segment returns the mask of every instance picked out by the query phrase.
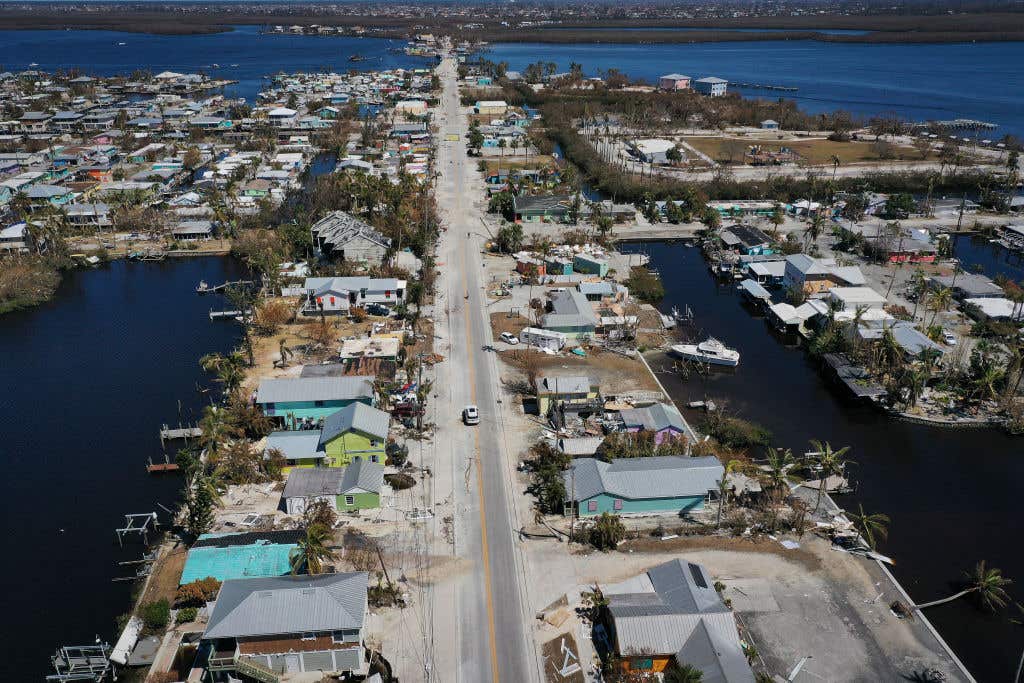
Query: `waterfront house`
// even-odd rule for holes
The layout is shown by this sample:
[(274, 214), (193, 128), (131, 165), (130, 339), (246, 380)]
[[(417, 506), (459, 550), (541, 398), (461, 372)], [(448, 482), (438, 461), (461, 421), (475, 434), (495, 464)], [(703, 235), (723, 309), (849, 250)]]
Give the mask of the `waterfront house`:
[(317, 221), (311, 228), (312, 239), (317, 250), (326, 256), (354, 262), (380, 266), (391, 246), (391, 240), (385, 237), (369, 224), (343, 211), (333, 211)]
[(837, 286), (831, 288), (828, 293), (828, 301), (833, 310), (854, 313), (860, 310), (863, 311), (877, 309), (883, 309), (886, 303), (886, 298), (870, 287), (865, 286), (857, 287), (847, 287)]
[(933, 289), (947, 288), (952, 290), (954, 296), (960, 300), (984, 298), (995, 298), (1004, 296), (1004, 290), (991, 279), (981, 274), (973, 273), (958, 273), (951, 276), (936, 276), (928, 279), (929, 286)]
[(324, 461), (330, 467), (346, 466), (356, 460), (365, 460), (375, 463), (383, 463), (386, 459), (385, 448), (390, 425), (390, 414), (371, 406), (356, 402), (326, 417), (320, 435), (318, 449), (326, 454)]
[(619, 412), (623, 430), (629, 432), (638, 432), (642, 431), (652, 433), (656, 444), (660, 444), (666, 440), (672, 440), (685, 436), (688, 431), (688, 427), (682, 415), (674, 405), (662, 403), (656, 403), (645, 407), (624, 409)]
[(599, 321), (591, 304), (577, 288), (551, 292), (548, 307), (548, 312), (541, 316), (540, 323), (541, 327), (547, 330), (561, 332), (568, 337), (576, 338), (594, 335)]
[(259, 680), (278, 680), (278, 675), (321, 672), (325, 674), (364, 673), (363, 629), (367, 608), (367, 573), (359, 572), (310, 576), (287, 576), (229, 580), (224, 582), (212, 607), (202, 641), (206, 659), (206, 667), (215, 681), (225, 681), (240, 675)]
[(608, 274), (609, 266), (608, 261), (589, 254), (576, 254), (573, 258), (572, 269), (576, 272), (584, 274), (592, 274), (603, 278)]
[(112, 221), (110, 207), (106, 204), (101, 202), (91, 203), (73, 204), (67, 207), (66, 212), (68, 223), (77, 226), (86, 226), (96, 228), (106, 228), (112, 226)]
[(779, 130), (779, 123), (776, 121), (771, 119), (767, 119), (760, 122), (760, 128), (764, 130)]
[(254, 401), (266, 415), (284, 423), (295, 430), (298, 420), (320, 420), (356, 402), (371, 406), (374, 399), (374, 378), (370, 376), (348, 376), (344, 377), (308, 377), (265, 379), (260, 381)]
[(887, 331), (891, 333), (894, 340), (902, 349), (906, 360), (910, 361), (921, 360), (926, 352), (942, 356), (946, 350), (915, 327), (912, 322), (899, 320), (887, 316), (885, 317), (871, 317), (861, 321), (857, 328), (856, 333), (862, 340), (880, 340)]
[(816, 258), (805, 254), (793, 254), (787, 256), (784, 274), (784, 285), (788, 288), (801, 288), (805, 294), (811, 296), (825, 293), (834, 286), (860, 286), (866, 283), (863, 273), (855, 266), (839, 267), (833, 259)]
[(514, 213), (516, 222), (567, 222), (573, 199), (567, 195), (535, 195), (533, 196), (516, 196), (513, 201)]
[(709, 96), (724, 96), (727, 91), (728, 81), (717, 77), (706, 77), (697, 80), (692, 83), (693, 89), (702, 94)]
[(772, 242), (770, 237), (758, 228), (749, 225), (735, 224), (723, 229), (720, 233), (720, 238), (727, 248), (745, 255), (770, 255), (774, 253), (771, 247)]
[(754, 678), (738, 635), (735, 617), (716, 589), (714, 581), (703, 566), (680, 559), (672, 559), (622, 583), (602, 585), (602, 592), (608, 603), (604, 616), (612, 647), (625, 671), (656, 673), (687, 665), (700, 669), (703, 683), (754, 683)]
[(51, 114), (39, 111), (25, 111), (19, 119), (20, 128), (21, 132), (28, 134), (40, 134), (46, 132), (51, 118)]
[(707, 203), (708, 208), (716, 210), (723, 219), (731, 218), (733, 219), (755, 217), (769, 217), (773, 215), (778, 204), (769, 200), (732, 200), (730, 201), (711, 201)]
[(26, 253), (30, 251), (31, 247), (31, 236), (26, 223), (20, 222), (6, 227), (0, 228), (0, 250), (9, 253)]
[(676, 73), (672, 73), (659, 77), (658, 85), (659, 89), (672, 91), (689, 89), (692, 77)]
[(593, 458), (581, 458), (574, 460), (563, 474), (566, 488), (565, 513), (584, 517), (592, 517), (605, 512), (622, 515), (679, 515), (701, 510), (716, 490), (724, 474), (724, 468), (715, 456), (688, 457), (684, 456), (656, 456), (654, 457), (622, 458), (607, 462)]
[(379, 508), (384, 472), (383, 465), (365, 460), (356, 460), (344, 467), (333, 468), (295, 469), (289, 473), (282, 497), (288, 515), (300, 516), (313, 502), (322, 501), (338, 512), (352, 512)]
[(304, 532), (297, 530), (260, 531), (202, 534), (189, 550), (186, 558), (179, 585), (210, 577), (222, 582), (233, 579), (289, 575), (291, 570), (289, 556), (295, 549)]
[(550, 409), (565, 404), (588, 404), (599, 400), (600, 396), (599, 386), (586, 376), (540, 376), (535, 381), (535, 391), (540, 415), (547, 415)]
[(191, 220), (179, 222), (171, 227), (171, 234), (174, 239), (187, 241), (208, 240), (213, 238), (213, 225), (211, 221), (207, 220)]
[(306, 301), (303, 311), (308, 314), (323, 313), (346, 313), (354, 306), (365, 306), (374, 304), (391, 308), (403, 301), (407, 285), (406, 281), (393, 278), (372, 278), (365, 276), (350, 277), (306, 278), (303, 287), (306, 291)]

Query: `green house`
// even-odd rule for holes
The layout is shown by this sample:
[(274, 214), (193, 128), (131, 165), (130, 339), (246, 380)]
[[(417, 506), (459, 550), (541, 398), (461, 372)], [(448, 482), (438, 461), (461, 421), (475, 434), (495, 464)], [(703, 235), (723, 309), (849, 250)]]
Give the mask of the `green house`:
[(323, 451), (325, 455), (325, 463), (331, 467), (347, 466), (355, 460), (364, 460), (376, 463), (383, 463), (385, 459), (385, 448), (390, 422), (390, 414), (362, 403), (354, 403), (326, 417), (320, 436), (318, 450)]
[(618, 515), (644, 515), (665, 514), (680, 515), (703, 509), (706, 500), (717, 491), (718, 484), (724, 475), (724, 468), (715, 456), (691, 457), (669, 456), (617, 459), (609, 463), (592, 458), (575, 459), (568, 470), (563, 473), (566, 489), (565, 513), (586, 517), (596, 516), (606, 512)]
[(309, 505), (317, 501), (325, 501), (338, 512), (356, 512), (367, 509), (377, 509), (380, 505), (380, 495), (383, 484), (383, 465), (365, 460), (356, 460), (346, 467), (332, 468), (295, 469), (290, 472), (282, 496), (286, 511), (291, 515), (302, 515)]

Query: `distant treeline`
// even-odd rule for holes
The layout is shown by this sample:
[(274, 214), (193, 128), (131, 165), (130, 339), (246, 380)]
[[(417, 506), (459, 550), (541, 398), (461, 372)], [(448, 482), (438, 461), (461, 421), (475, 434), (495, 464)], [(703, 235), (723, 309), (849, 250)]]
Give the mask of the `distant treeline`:
[[(85, 29), (170, 34), (198, 34), (230, 31), (233, 25), (363, 26), (372, 29), (371, 37), (405, 37), (419, 31), (494, 42), (541, 42), (672, 43), (811, 39), (834, 42), (952, 42), (1024, 40), (1024, 12), (1012, 12), (1003, 8), (948, 14), (945, 4), (912, 8), (913, 14), (885, 14), (777, 16), (731, 18), (681, 19), (674, 17), (633, 19), (622, 17), (568, 19), (554, 27), (515, 27), (515, 12), (494, 12), (494, 5), (481, 3), (477, 21), (483, 29), (458, 32), (453, 26), (462, 19), (446, 16), (443, 8), (427, 16), (379, 16), (370, 4), (353, 12), (351, 6), (341, 10), (325, 5), (255, 5), (244, 9), (235, 4), (198, 5), (182, 3), (140, 6), (119, 6), (114, 4), (82, 3), (90, 8), (86, 12), (72, 4), (44, 4), (29, 8), (25, 5), (0, 5), (0, 30), (51, 29)], [(855, 30), (868, 32), (862, 35), (832, 35), (819, 32), (827, 30)], [(720, 29), (787, 29), (783, 31), (745, 32), (718, 30)], [(567, 17), (566, 6), (559, 6), (554, 18)], [(573, 16), (585, 16), (587, 8), (581, 6)], [(647, 31), (621, 31), (629, 27), (654, 29)], [(698, 31), (672, 31), (679, 27), (702, 29)], [(509, 21), (512, 26), (502, 26), (500, 21)]]

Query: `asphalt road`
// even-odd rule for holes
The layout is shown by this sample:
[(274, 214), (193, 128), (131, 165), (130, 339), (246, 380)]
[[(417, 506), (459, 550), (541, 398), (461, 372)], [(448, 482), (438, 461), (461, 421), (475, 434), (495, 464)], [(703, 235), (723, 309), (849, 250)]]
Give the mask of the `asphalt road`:
[[(436, 194), (440, 215), (447, 230), (440, 239), (437, 265), (442, 273), (439, 284), (445, 298), (451, 346), (443, 391), (448, 394), (448, 410), (438, 410), (438, 418), (456, 422), (464, 404), (477, 404), (482, 418), (479, 427), (465, 427), (450, 440), (452, 448), (465, 450), (465, 458), (456, 453), (454, 463), (464, 463), (465, 492), (460, 554), (472, 561), (471, 573), (456, 595), (458, 658), (457, 680), (470, 682), (497, 681), (516, 683), (539, 680), (524, 608), (522, 559), (518, 554), (498, 413), (500, 394), (493, 360), (483, 348), (492, 342), (484, 296), (481, 207), (472, 200), (479, 195), (480, 179), (474, 160), (467, 157), (465, 143), (468, 124), (460, 108), (455, 64), (448, 59), (437, 69), (444, 85), (437, 123), (440, 129)], [(438, 672), (437, 680), (452, 680), (445, 672)], [(458, 141), (446, 141), (449, 135), (458, 136)]]

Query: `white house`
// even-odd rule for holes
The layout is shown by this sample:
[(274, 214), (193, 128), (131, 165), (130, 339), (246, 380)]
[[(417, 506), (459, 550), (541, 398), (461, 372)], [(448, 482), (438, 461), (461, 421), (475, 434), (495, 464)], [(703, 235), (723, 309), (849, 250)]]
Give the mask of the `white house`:
[(726, 94), (728, 82), (727, 80), (715, 77), (704, 77), (693, 82), (692, 86), (696, 91), (709, 96), (722, 96)]
[(279, 107), (269, 111), (267, 115), (268, 120), (272, 126), (280, 128), (290, 128), (294, 127), (297, 114), (296, 110), (285, 107)]

